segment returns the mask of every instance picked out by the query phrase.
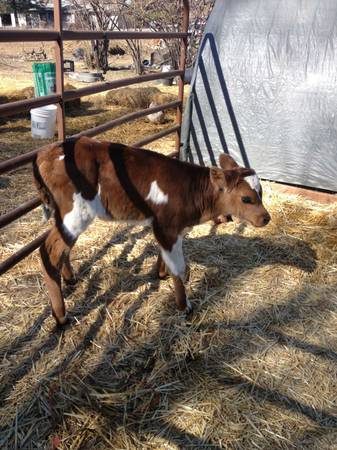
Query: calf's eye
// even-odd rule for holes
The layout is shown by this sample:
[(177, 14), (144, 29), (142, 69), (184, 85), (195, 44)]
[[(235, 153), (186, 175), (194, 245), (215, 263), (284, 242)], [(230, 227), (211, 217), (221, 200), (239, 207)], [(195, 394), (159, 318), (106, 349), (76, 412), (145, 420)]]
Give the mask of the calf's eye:
[(245, 196), (241, 197), (242, 202), (246, 204), (250, 204), (252, 203), (252, 199), (248, 196)]

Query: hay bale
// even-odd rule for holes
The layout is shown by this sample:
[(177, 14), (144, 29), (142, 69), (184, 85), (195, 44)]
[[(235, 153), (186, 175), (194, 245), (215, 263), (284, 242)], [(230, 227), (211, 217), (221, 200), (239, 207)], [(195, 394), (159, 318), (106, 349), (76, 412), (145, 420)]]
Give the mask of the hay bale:
[[(3, 104), (21, 100), (30, 99), (35, 97), (34, 86), (29, 86), (22, 89), (13, 91), (6, 92), (6, 94), (0, 96), (0, 105)], [(81, 103), (81, 99), (74, 99), (76, 100), (71, 100), (66, 103), (67, 108), (76, 108), (80, 107)], [(64, 86), (64, 90), (74, 90), (77, 88), (67, 82)]]
[[(68, 112), (74, 112), (78, 110), (81, 106), (81, 100), (79, 97), (78, 99), (70, 100), (66, 102), (65, 103), (65, 111)], [(70, 90), (76, 90), (76, 87), (69, 83), (67, 83), (64, 85), (64, 89), (65, 91)]]
[(123, 106), (135, 109), (136, 108), (147, 108), (153, 99), (154, 95), (160, 93), (159, 89), (155, 87), (149, 87), (133, 88), (127, 87), (125, 88), (113, 90), (107, 93), (106, 98), (106, 102), (108, 105)]
[(21, 99), (28, 99), (33, 98), (35, 97), (35, 93), (34, 88), (33, 86), (28, 86), (30, 87), (26, 87), (19, 91), (19, 96), (23, 98)]
[(85, 100), (95, 106), (95, 107), (100, 109), (105, 107), (106, 105), (106, 100), (105, 98), (106, 94), (104, 93), (98, 93), (100, 94), (95, 94), (88, 96), (86, 96)]
[(15, 91), (13, 92), (9, 92), (4, 95), (1, 95), (0, 98), (0, 105), (5, 104), (16, 101), (21, 100), (22, 100)]
[[(26, 88), (18, 90), (6, 92), (6, 94), (0, 96), (0, 105), (32, 98), (34, 98), (34, 88), (32, 87), (26, 87)], [(24, 112), (20, 113), (10, 116), (10, 117), (14, 119), (17, 118), (28, 118), (30, 115), (29, 111)], [(6, 123), (8, 119), (1, 119), (0, 121), (0, 125)]]
[[(152, 101), (156, 103), (157, 105), (161, 105), (167, 103), (173, 102), (177, 100), (178, 100), (177, 96), (169, 93), (158, 92), (160, 93), (157, 93), (153, 96)], [(170, 109), (174, 109), (176, 108), (172, 108)]]
[(31, 86), (22, 89), (6, 92), (6, 94), (0, 95), (0, 104), (4, 104), (8, 103), (27, 99), (34, 98), (34, 88)]

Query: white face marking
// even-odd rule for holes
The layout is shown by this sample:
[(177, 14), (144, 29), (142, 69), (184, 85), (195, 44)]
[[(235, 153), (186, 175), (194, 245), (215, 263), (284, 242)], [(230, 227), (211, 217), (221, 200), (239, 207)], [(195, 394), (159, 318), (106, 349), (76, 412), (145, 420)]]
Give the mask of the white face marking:
[(185, 272), (185, 264), (183, 252), (182, 247), (182, 237), (179, 235), (177, 240), (170, 251), (165, 250), (161, 247), (161, 253), (164, 261), (167, 266), (172, 274), (179, 277), (183, 279)]
[(65, 158), (65, 155), (60, 155), (62, 156), (58, 156), (60, 157), (57, 159), (62, 160)]
[(158, 204), (164, 204), (168, 203), (168, 195), (163, 192), (160, 188), (156, 180), (151, 183), (151, 185), (150, 190), (148, 196), (147, 194), (146, 200), (151, 200), (153, 203)]
[(101, 199), (98, 193), (93, 200), (85, 200), (80, 193), (73, 193), (73, 207), (71, 211), (64, 216), (63, 223), (63, 228), (75, 238), (76, 238), (84, 231), (97, 216), (101, 218), (106, 218), (108, 217), (104, 208), (102, 204)]
[(255, 174), (256, 175), (251, 175), (247, 177), (245, 177), (246, 182), (247, 181), (251, 188), (257, 192), (258, 196), (260, 196), (261, 187), (260, 182), (260, 181), (257, 175)]

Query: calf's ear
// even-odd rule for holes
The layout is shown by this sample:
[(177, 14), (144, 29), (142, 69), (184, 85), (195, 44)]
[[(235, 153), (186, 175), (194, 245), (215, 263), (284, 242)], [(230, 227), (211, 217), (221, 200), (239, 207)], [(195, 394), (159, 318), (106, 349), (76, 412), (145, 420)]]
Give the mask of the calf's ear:
[(252, 175), (256, 175), (256, 173), (254, 169), (248, 168), (239, 168), (240, 172), (242, 178), (247, 177)]
[(227, 170), (239, 167), (235, 160), (228, 154), (222, 153), (219, 157), (219, 163), (221, 168), (225, 170)]
[(224, 173), (226, 183), (226, 187), (228, 191), (230, 191), (236, 187), (243, 178), (251, 175), (255, 174), (255, 170), (248, 168), (242, 168), (238, 167), (233, 169), (223, 171)]
[(220, 190), (222, 190), (226, 188), (226, 183), (225, 174), (223, 170), (216, 167), (211, 167), (210, 170), (210, 179), (213, 186)]

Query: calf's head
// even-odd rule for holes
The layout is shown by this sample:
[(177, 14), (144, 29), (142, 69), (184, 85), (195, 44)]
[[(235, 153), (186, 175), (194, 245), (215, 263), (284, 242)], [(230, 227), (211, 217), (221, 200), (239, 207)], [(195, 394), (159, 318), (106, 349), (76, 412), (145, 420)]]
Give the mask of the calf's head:
[(234, 216), (245, 222), (249, 223), (256, 227), (261, 227), (267, 225), (270, 220), (270, 216), (262, 202), (262, 188), (258, 177), (253, 169), (239, 167), (232, 157), (223, 153), (219, 159), (221, 168), (211, 167), (210, 174), (211, 181), (216, 193), (215, 208), (217, 215)]

